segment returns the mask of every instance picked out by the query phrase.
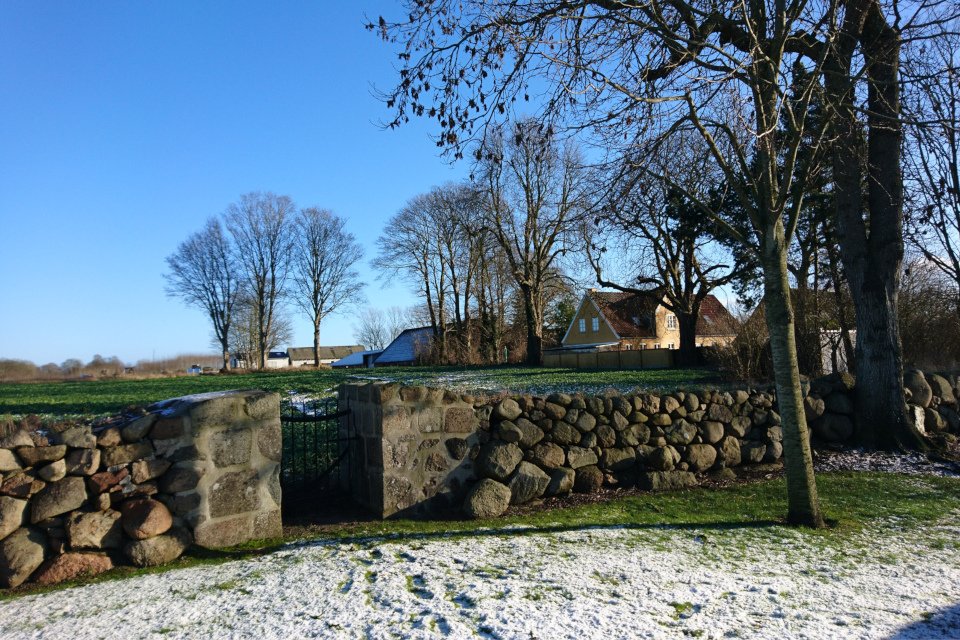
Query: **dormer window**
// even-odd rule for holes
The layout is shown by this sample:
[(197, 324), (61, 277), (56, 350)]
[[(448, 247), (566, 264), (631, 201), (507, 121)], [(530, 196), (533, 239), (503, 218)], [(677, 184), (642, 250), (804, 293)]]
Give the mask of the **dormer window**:
[(592, 320), (592, 331), (594, 332), (598, 332), (599, 330), (599, 318), (597, 317), (593, 317)]
[(579, 332), (582, 333), (586, 333), (586, 320), (584, 319), (580, 319), (579, 322)]

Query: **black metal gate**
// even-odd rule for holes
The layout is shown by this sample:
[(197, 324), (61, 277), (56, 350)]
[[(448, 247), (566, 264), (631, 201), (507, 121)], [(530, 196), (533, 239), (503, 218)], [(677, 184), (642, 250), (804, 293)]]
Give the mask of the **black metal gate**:
[(347, 483), (348, 473), (341, 473), (343, 464), (350, 452), (349, 439), (342, 434), (339, 423), (341, 418), (350, 414), (349, 409), (338, 411), (338, 397), (300, 402), (285, 401), (281, 406), (281, 417), (283, 441), (280, 482), (283, 494), (282, 507), (285, 514), (299, 515), (344, 502), (349, 493)]

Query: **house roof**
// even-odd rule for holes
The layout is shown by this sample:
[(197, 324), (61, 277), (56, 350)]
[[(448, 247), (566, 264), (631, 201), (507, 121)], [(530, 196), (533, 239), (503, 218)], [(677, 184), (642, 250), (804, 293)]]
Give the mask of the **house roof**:
[(285, 352), (269, 352), (268, 359), (284, 359), (288, 358), (288, 354)]
[(433, 330), (431, 326), (418, 328), (406, 329), (391, 342), (375, 360), (376, 365), (394, 364), (415, 362), (421, 352), (429, 348), (433, 341)]
[(381, 354), (384, 350), (368, 350), (353, 353), (332, 363), (331, 367), (361, 366), (364, 362), (364, 356), (369, 355)]
[(639, 296), (633, 293), (617, 292), (589, 291), (587, 294), (603, 315), (614, 331), (621, 338), (656, 338), (655, 325), (653, 321), (653, 315), (660, 303), (658, 299), (650, 296)]
[[(594, 302), (618, 336), (622, 338), (657, 338), (653, 319), (656, 309), (662, 303), (654, 296), (642, 296), (625, 292), (589, 291), (587, 295)], [(707, 295), (702, 302), (696, 330), (696, 336), (732, 336), (738, 334), (739, 324), (719, 300), (714, 295)]]
[[(364, 351), (365, 347), (361, 345), (349, 345), (345, 346), (321, 346), (319, 349), (319, 356), (321, 360), (341, 359), (352, 354)], [(306, 347), (302, 348), (288, 348), (289, 357), (293, 360), (305, 360), (312, 361), (314, 357), (313, 347)]]

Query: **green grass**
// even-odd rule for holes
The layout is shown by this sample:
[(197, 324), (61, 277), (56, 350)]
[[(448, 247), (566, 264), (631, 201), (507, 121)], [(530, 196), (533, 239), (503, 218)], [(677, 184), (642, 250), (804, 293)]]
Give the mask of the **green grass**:
[[(719, 489), (697, 488), (685, 491), (635, 496), (598, 504), (519, 515), (484, 521), (461, 521), (455, 520), (421, 521), (403, 520), (357, 524), (326, 532), (317, 538), (337, 540), (344, 545), (375, 547), (378, 539), (447, 537), (468, 539), (476, 535), (517, 536), (547, 532), (610, 526), (643, 529), (669, 527), (688, 528), (710, 537), (710, 530), (780, 527), (786, 512), (785, 482), (782, 478), (756, 483)], [(870, 554), (871, 548), (849, 549), (849, 536), (863, 528), (896, 519), (896, 527), (915, 531), (917, 544), (938, 545), (938, 539), (924, 539), (924, 525), (940, 522), (951, 514), (960, 513), (960, 479), (890, 474), (845, 472), (818, 475), (818, 485), (825, 515), (835, 524), (824, 530), (794, 529), (809, 543), (822, 548), (839, 547), (844, 554)], [(290, 541), (276, 539), (248, 543), (229, 550), (207, 550), (194, 548), (170, 565), (145, 569), (122, 567), (93, 578), (70, 581), (50, 587), (25, 586), (12, 591), (0, 592), (0, 599), (61, 589), (82, 584), (168, 571), (179, 568), (216, 564), (270, 553)], [(233, 588), (230, 583), (216, 585), (217, 589)], [(375, 574), (368, 574), (367, 580), (375, 580)], [(491, 574), (502, 570), (491, 567)]]
[(701, 387), (719, 384), (720, 379), (715, 372), (697, 369), (647, 370), (618, 371), (534, 368), (518, 366), (493, 367), (401, 367), (374, 369), (266, 372), (226, 376), (201, 376), (138, 380), (100, 380), (96, 381), (0, 385), (0, 416), (35, 414), (51, 419), (84, 416), (102, 416), (116, 413), (129, 404), (146, 404), (186, 395), (234, 389), (261, 389), (285, 394), (293, 392), (321, 397), (331, 394), (342, 382), (362, 382), (381, 379), (407, 384), (422, 384), (469, 393), (498, 393), (503, 392), (544, 394), (556, 391), (582, 391), (596, 393), (610, 387), (625, 391), (638, 387), (648, 390), (669, 391), (681, 386)]

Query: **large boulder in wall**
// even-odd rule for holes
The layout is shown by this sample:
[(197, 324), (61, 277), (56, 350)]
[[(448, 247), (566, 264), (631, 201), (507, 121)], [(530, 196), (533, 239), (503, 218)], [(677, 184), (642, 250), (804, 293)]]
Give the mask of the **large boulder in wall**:
[(930, 385), (927, 381), (922, 371), (915, 369), (904, 371), (904, 387), (911, 392), (911, 396), (908, 402), (925, 408), (930, 406), (933, 395), (933, 391)]
[(476, 467), (478, 475), (504, 483), (523, 458), (523, 453), (518, 445), (501, 441), (492, 441), (482, 446), (476, 461)]
[(485, 519), (497, 517), (503, 513), (509, 506), (512, 494), (510, 489), (505, 485), (491, 479), (486, 478), (481, 480), (468, 492), (463, 507), (464, 514), (473, 519)]

